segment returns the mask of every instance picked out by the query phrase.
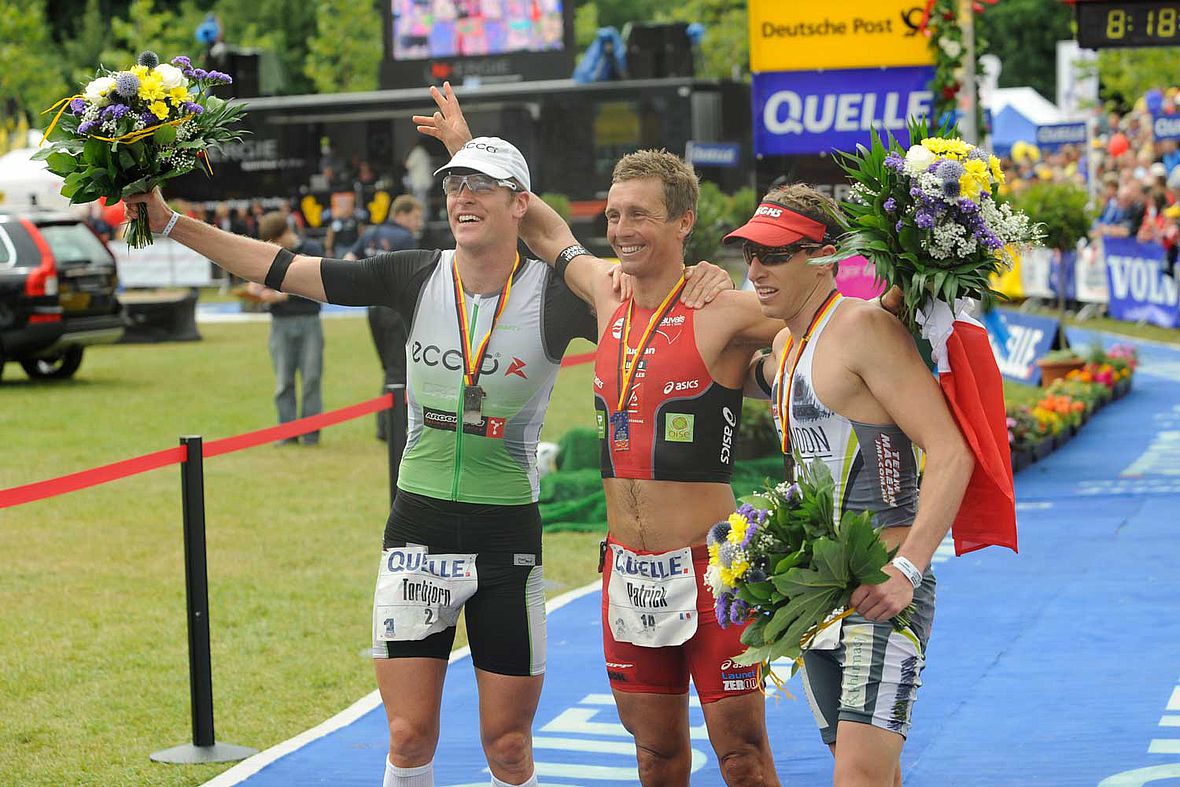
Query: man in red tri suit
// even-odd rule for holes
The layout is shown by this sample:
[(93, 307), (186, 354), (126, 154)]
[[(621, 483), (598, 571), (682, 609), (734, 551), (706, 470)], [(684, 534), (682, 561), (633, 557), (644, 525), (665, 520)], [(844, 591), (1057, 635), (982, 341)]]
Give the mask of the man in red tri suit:
[[(699, 189), (695, 173), (678, 156), (650, 149), (625, 156), (616, 166), (607, 204), (608, 239), (634, 283), (632, 297), (623, 299), (610, 288), (609, 262), (594, 257), (578, 244), (566, 224), (540, 200), (533, 200), (519, 231), (532, 251), (555, 266), (573, 292), (592, 306), (598, 318), (599, 339), (594, 383), (609, 531), (603, 550), (603, 635), (607, 670), (621, 720), (634, 737), (642, 784), (664, 787), (689, 784), (691, 753), (688, 718), (688, 680), (692, 677), (723, 775), (728, 785), (777, 785), (765, 724), (762, 677), (757, 667), (736, 667), (731, 660), (746, 648), (740, 642), (741, 627), (720, 628), (714, 616), (712, 597), (704, 583), (707, 531), (736, 508), (730, 480), (741, 409), (743, 380), (753, 351), (768, 346), (783, 323), (762, 316), (753, 293), (726, 291), (701, 309), (689, 310), (677, 301), (684, 284), (684, 244), (693, 228)], [(441, 112), (415, 118), (420, 130), (457, 149), (471, 137), (453, 94), (448, 87), (432, 92)]]

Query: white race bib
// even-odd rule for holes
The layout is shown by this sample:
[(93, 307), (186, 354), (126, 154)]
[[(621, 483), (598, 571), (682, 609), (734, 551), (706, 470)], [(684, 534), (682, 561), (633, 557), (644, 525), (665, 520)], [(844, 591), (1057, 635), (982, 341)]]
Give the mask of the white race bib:
[(374, 597), (373, 614), (374, 641), (416, 641), (454, 626), (465, 602), (477, 591), (476, 554), (428, 554), (426, 547), (408, 545), (386, 550), (382, 554)]
[(639, 555), (617, 544), (610, 544), (611, 575), (608, 586), (608, 621), (614, 640), (645, 647), (663, 647), (681, 645), (696, 633), (698, 623), (697, 586), (691, 547), (656, 555)]

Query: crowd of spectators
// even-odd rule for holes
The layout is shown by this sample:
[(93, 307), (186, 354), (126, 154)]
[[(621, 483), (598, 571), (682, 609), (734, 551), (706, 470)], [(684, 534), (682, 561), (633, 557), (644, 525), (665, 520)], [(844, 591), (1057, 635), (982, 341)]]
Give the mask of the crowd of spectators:
[(1156, 139), (1153, 118), (1175, 114), (1180, 121), (1180, 88), (1148, 91), (1128, 112), (1094, 111), (1092, 146), (1068, 145), (1052, 151), (1043, 151), (1029, 143), (1017, 142), (1003, 161), (1009, 193), (1017, 193), (1032, 183), (1042, 181), (1074, 183), (1091, 191), (1094, 214), (1091, 237), (1132, 237), (1144, 242), (1160, 243), (1166, 249), (1169, 267), (1174, 269), (1180, 246), (1180, 150), (1176, 140)]

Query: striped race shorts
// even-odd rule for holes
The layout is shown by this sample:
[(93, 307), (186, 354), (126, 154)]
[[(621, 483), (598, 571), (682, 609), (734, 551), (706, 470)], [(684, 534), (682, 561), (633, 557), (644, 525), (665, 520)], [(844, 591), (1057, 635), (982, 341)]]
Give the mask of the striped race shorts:
[(804, 651), (801, 674), (805, 693), (825, 744), (835, 744), (838, 721), (848, 721), (868, 724), (907, 737), (912, 710), (925, 662), (925, 654), (934, 615), (936, 580), (928, 569), (914, 595), (915, 610), (909, 627), (897, 632), (889, 621), (875, 622), (854, 614), (842, 621), (838, 645), (831, 649)]

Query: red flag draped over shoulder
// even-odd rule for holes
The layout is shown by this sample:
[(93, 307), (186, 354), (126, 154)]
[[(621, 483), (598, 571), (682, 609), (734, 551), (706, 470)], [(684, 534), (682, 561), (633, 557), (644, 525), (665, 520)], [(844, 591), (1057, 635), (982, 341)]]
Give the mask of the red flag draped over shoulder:
[(951, 528), (957, 556), (995, 544), (1017, 551), (1017, 537), (1014, 488), (1002, 380), (984, 327), (961, 311), (953, 317), (947, 304), (936, 303), (932, 314), (923, 322), (923, 335), (931, 341), (934, 358), (939, 368), (939, 382), (950, 409), (975, 459), (975, 466), (958, 513)]

